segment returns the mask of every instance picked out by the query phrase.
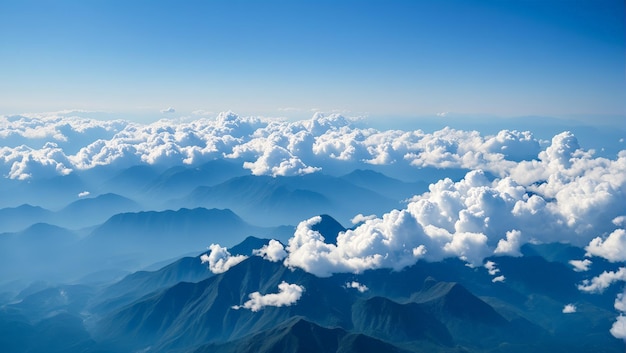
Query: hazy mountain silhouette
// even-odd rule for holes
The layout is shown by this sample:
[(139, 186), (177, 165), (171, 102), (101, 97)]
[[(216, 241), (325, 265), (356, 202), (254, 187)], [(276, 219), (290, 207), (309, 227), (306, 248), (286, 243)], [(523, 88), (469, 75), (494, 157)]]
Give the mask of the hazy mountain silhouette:
[(271, 224), (296, 224), (300, 221), (321, 214), (330, 214), (343, 221), (347, 221), (359, 213), (380, 213), (396, 206), (400, 203), (371, 190), (360, 187), (340, 178), (315, 173), (315, 174), (293, 177), (245, 176), (231, 179), (223, 183), (210, 187), (198, 187), (180, 201), (182, 205), (209, 207), (229, 208), (256, 224), (266, 225)]
[(247, 223), (230, 210), (208, 209), (201, 208), (191, 209), (183, 209), (177, 211), (145, 212), (117, 214), (95, 229), (91, 233), (85, 241), (86, 246), (91, 247), (107, 254), (129, 254), (142, 253), (146, 264), (166, 258), (204, 248), (213, 243), (232, 245), (249, 235), (262, 234), (268, 229), (256, 227)]
[(112, 193), (108, 193), (93, 197), (80, 199), (71, 203), (59, 211), (54, 214), (54, 222), (63, 226), (77, 228), (98, 225), (104, 222), (116, 214), (128, 212), (135, 212), (143, 209), (140, 205), (134, 201), (125, 197)]
[(407, 199), (417, 194), (421, 194), (428, 190), (429, 183), (422, 181), (409, 183), (389, 177), (379, 172), (368, 170), (358, 169), (341, 177), (343, 179), (359, 187), (365, 188), (386, 196), (395, 200), (400, 200)]
[(11, 207), (0, 209), (0, 232), (15, 232), (20, 231), (36, 223), (49, 223), (53, 217), (53, 212), (38, 206), (33, 206), (28, 204), (24, 204), (17, 207)]
[(162, 198), (173, 198), (190, 193), (194, 189), (200, 186), (212, 186), (240, 176), (249, 175), (249, 171), (243, 168), (240, 163), (236, 163), (222, 159), (216, 159), (195, 167), (180, 166), (169, 168), (152, 180), (142, 191), (146, 194), (160, 195)]

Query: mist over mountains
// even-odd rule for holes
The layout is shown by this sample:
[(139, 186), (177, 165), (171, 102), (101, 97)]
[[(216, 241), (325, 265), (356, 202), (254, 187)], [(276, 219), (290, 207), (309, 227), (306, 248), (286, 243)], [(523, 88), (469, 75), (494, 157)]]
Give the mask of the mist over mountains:
[(536, 138), (531, 131), (503, 130), (493, 134), (447, 128), (431, 132), (372, 129), (361, 120), (317, 114), (308, 120), (294, 122), (243, 116), (221, 112), (215, 119), (163, 120), (148, 125), (124, 121), (100, 121), (72, 116), (41, 114), (0, 117), (0, 293), (0, 350), (11, 352), (250, 352), (306, 351), (325, 352), (588, 352), (623, 352), (626, 335), (626, 150), (613, 140), (613, 153), (589, 149), (570, 131), (559, 132), (549, 140)]

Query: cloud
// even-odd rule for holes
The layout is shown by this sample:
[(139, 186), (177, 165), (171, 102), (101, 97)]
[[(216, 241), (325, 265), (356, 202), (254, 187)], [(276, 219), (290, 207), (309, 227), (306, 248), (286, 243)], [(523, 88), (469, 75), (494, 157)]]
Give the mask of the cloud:
[(606, 259), (612, 262), (617, 262), (626, 261), (626, 230), (622, 229), (616, 229), (605, 239), (598, 237), (594, 238), (585, 249), (587, 252), (587, 256), (598, 256)]
[(236, 310), (241, 309), (248, 309), (253, 312), (257, 312), (267, 306), (279, 307), (286, 306), (290, 306), (296, 303), (301, 297), (305, 289), (304, 287), (296, 284), (289, 284), (284, 281), (278, 285), (279, 292), (263, 295), (258, 292), (249, 293), (249, 300), (242, 305), (238, 305), (231, 307)]
[(356, 289), (361, 293), (363, 293), (369, 290), (369, 289), (367, 286), (356, 281), (352, 281), (345, 284), (345, 287), (348, 288)]
[(284, 246), (278, 240), (271, 239), (268, 244), (263, 246), (261, 249), (257, 249), (253, 250), (253, 255), (260, 256), (265, 259), (274, 262), (282, 261), (287, 255)]
[(573, 260), (569, 261), (569, 265), (570, 264), (574, 267), (574, 271), (579, 272), (584, 272), (589, 270), (589, 266), (592, 265), (592, 260), (591, 262), (588, 258), (583, 260)]
[(67, 175), (72, 172), (71, 163), (57, 144), (52, 142), (48, 142), (41, 148), (36, 150), (26, 146), (20, 146), (13, 149), (6, 147), (0, 147), (0, 163), (2, 162), (9, 167), (5, 174), (11, 179), (24, 180), (30, 179), (35, 175), (41, 177), (48, 178), (59, 175)]
[(492, 261), (487, 261), (484, 265), (484, 266), (488, 271), (489, 274), (494, 277), (492, 280), (493, 283), (501, 282), (505, 282), (506, 277), (502, 275), (497, 275), (500, 271), (497, 267), (496, 263)]
[(495, 276), (500, 270), (496, 267), (497, 265), (495, 262), (491, 261), (487, 261), (484, 265), (484, 266), (488, 271), (489, 274), (493, 276)]
[(506, 232), (506, 239), (500, 239), (494, 253), (500, 255), (505, 255), (517, 257), (522, 256), (520, 248), (524, 244), (524, 240), (522, 234), (519, 230), (512, 230)]
[(619, 339), (622, 339), (626, 341), (626, 316), (623, 315), (626, 314), (626, 290), (622, 293), (618, 294), (614, 304), (616, 310), (620, 311), (620, 315), (618, 316), (616, 320), (611, 327), (610, 332), (613, 336)]
[(613, 219), (612, 222), (615, 226), (626, 226), (626, 216), (620, 216)]
[(610, 330), (610, 332), (615, 338), (626, 340), (626, 316), (620, 314), (619, 316), (613, 324)]
[(227, 249), (216, 244), (211, 244), (209, 247), (210, 252), (207, 254), (203, 254), (200, 258), (202, 263), (208, 263), (210, 271), (216, 274), (223, 273), (227, 271), (232, 267), (236, 265), (245, 260), (248, 256), (240, 255), (232, 256)]
[(166, 113), (164, 114), (171, 113), (175, 113), (176, 110), (172, 107), (168, 107), (168, 108), (161, 110), (161, 113)]
[(436, 114), (436, 116), (441, 117), (445, 117), (450, 113), (446, 111), (447, 112), (440, 112)]
[(504, 282), (506, 279), (506, 277), (502, 275), (498, 276), (497, 276), (492, 279), (492, 282), (495, 283), (500, 282)]
[(585, 292), (596, 293), (601, 293), (607, 288), (611, 285), (616, 282), (622, 281), (626, 281), (626, 267), (621, 267), (616, 271), (605, 271), (601, 274), (595, 277), (590, 280), (584, 280), (582, 284), (578, 285), (578, 289)]
[(351, 221), (352, 224), (357, 224), (362, 223), (366, 221), (375, 219), (376, 217), (376, 215), (370, 215), (366, 216), (362, 214), (358, 214), (352, 218)]
[(86, 197), (90, 195), (90, 192), (88, 191), (82, 191), (84, 192), (80, 192), (78, 195), (79, 199), (80, 198)]
[(562, 313), (567, 314), (576, 313), (577, 311), (577, 307), (573, 304), (566, 304), (562, 310)]
[[(370, 269), (385, 267), (398, 270), (419, 260), (438, 261), (447, 257), (458, 257), (473, 266), (481, 265), (484, 258), (493, 255), (521, 256), (520, 246), (529, 242), (568, 242), (574, 245), (588, 244), (598, 230), (605, 229), (612, 224), (597, 223), (599, 212), (590, 203), (588, 208), (579, 207), (572, 216), (569, 202), (559, 203), (559, 195), (547, 194), (553, 198), (545, 198), (534, 185), (525, 186), (508, 177), (490, 181), (484, 172), (477, 170), (468, 173), (458, 183), (446, 178), (429, 186), (429, 192), (414, 196), (404, 209), (391, 211), (380, 217), (356, 218), (364, 221), (357, 226), (339, 235), (336, 244), (327, 244), (321, 235), (311, 229), (311, 224), (320, 220), (313, 218), (301, 223), (287, 246), (288, 255), (284, 263), (291, 267), (298, 267), (320, 276), (328, 276), (337, 272), (352, 272), (357, 273)], [(605, 193), (607, 204), (622, 204), (621, 191), (616, 189), (614, 193)], [(582, 187), (569, 185), (578, 183), (579, 177), (567, 183), (567, 187), (577, 188), (583, 197), (593, 198), (593, 192)], [(603, 208), (605, 219), (614, 219), (621, 208)], [(615, 177), (621, 181), (622, 176), (604, 174), (599, 178), (610, 179)]]

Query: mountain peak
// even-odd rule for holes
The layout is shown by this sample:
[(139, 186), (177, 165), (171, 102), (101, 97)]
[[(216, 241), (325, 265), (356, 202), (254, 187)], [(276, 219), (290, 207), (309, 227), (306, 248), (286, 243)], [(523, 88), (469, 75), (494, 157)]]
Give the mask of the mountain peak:
[(320, 222), (311, 226), (311, 229), (320, 233), (325, 239), (327, 244), (336, 243), (337, 237), (340, 232), (344, 232), (347, 230), (339, 222), (329, 215), (322, 213)]

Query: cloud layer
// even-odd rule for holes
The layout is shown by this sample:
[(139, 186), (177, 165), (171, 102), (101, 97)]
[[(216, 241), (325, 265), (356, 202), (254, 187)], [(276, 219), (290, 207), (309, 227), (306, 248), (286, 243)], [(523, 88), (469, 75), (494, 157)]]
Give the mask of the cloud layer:
[(185, 164), (191, 165), (217, 158), (229, 158), (241, 160), (243, 166), (256, 175), (295, 175), (323, 171), (330, 172), (339, 165), (353, 169), (358, 166), (384, 165), (422, 167), (482, 169), (501, 175), (515, 166), (517, 161), (535, 158), (542, 151), (540, 142), (529, 132), (503, 130), (493, 136), (483, 136), (475, 131), (461, 131), (448, 128), (430, 134), (422, 131), (379, 130), (359, 127), (358, 121), (335, 114), (327, 116), (317, 112), (310, 120), (291, 122), (253, 117), (241, 117), (228, 112), (220, 113), (215, 119), (205, 118), (195, 120), (165, 119), (149, 124), (140, 124), (121, 120), (102, 121), (64, 114), (34, 114), (15, 116), (0, 116), (0, 141), (4, 147), (0, 148), (0, 170), (5, 177), (16, 179), (48, 177), (105, 165), (124, 167), (141, 163), (171, 166)]

